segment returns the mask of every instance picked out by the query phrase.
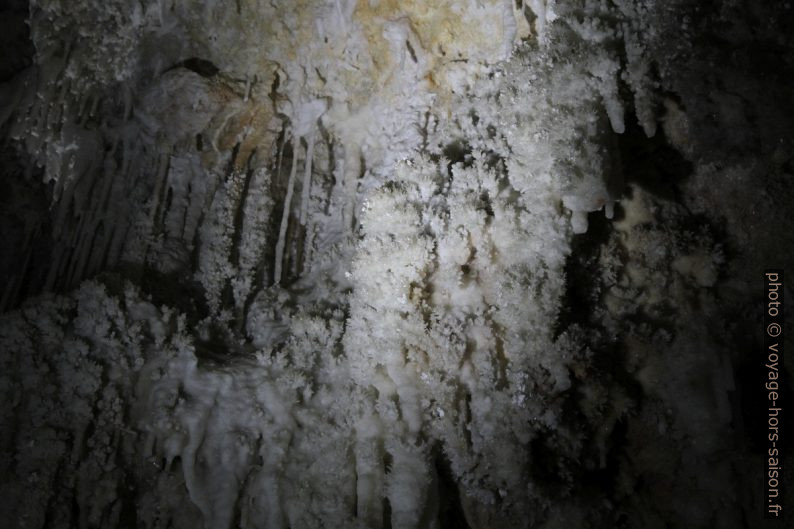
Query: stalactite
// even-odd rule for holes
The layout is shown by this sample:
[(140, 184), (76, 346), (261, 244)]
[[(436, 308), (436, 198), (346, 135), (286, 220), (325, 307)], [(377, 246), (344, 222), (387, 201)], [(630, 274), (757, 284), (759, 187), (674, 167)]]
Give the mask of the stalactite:
[[(287, 229), (291, 212), (291, 204), (295, 179), (297, 171), (298, 155), (300, 144), (300, 139), (297, 135), (293, 135), (293, 152), (292, 165), (288, 181), (286, 194), (284, 199), (282, 215), (281, 221), (279, 227), (278, 238), (275, 251), (274, 272), (274, 283), (279, 284), (282, 277), (282, 269), (286, 239)], [(306, 164), (311, 163), (306, 160)]]
[(362, 168), (361, 159), (361, 153), (357, 145), (346, 145), (345, 150), (344, 163), (343, 167), (345, 196), (344, 197), (345, 203), (343, 207), (342, 219), (343, 229), (351, 229), (356, 207), (356, 195), (359, 176)]
[(312, 175), (312, 162), (314, 154), (314, 149), (315, 133), (311, 132), (306, 136), (307, 147), (301, 196), (300, 222), (301, 226), (305, 226), (309, 209), (309, 202), (311, 189)]

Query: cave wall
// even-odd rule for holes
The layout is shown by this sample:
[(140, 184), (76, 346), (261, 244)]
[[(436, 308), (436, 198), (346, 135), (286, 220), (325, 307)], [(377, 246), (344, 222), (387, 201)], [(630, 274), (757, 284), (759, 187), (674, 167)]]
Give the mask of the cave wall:
[(735, 2), (546, 0), (260, 2), (34, 0), (8, 6), (0, 84), (3, 179), (0, 342), (2, 516), (16, 527), (275, 528), (758, 527), (762, 457), (751, 429), (757, 426), (755, 363), (761, 270), (791, 264), (792, 144), (792, 9)]

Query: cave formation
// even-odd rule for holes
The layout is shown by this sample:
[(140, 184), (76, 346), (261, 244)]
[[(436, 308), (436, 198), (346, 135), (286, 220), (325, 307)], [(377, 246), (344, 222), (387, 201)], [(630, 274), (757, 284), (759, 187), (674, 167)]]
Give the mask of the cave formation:
[[(794, 8), (784, 2), (609, 0), (238, 0), (231, 2), (180, 0), (12, 0), (0, 10), (0, 202), (0, 517), (12, 528), (273, 529), (747, 528), (784, 526), (765, 516), (764, 270), (791, 270), (794, 242)], [(792, 372), (780, 355), (781, 406), (787, 404)], [(785, 487), (780, 504), (794, 505)]]

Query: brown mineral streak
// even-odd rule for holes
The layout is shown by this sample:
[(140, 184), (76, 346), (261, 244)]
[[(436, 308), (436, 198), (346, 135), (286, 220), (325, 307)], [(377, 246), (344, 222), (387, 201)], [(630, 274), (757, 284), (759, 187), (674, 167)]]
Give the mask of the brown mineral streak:
[[(208, 134), (213, 134), (221, 127), (217, 146), (221, 152), (229, 151), (239, 142), (238, 152), (233, 162), (234, 170), (243, 171), (253, 153), (260, 149), (269, 154), (276, 135), (279, 120), (275, 119), (275, 112), (272, 101), (259, 95), (251, 93), (247, 101), (243, 101), (244, 95), (227, 82), (213, 82), (210, 89), (211, 93), (218, 101), (226, 105), (239, 105), (238, 110), (230, 117), (223, 113), (216, 114), (212, 119), (207, 129)], [(208, 149), (202, 157), (203, 165), (208, 168), (216, 163), (214, 151)], [(272, 75), (257, 81), (262, 86), (269, 86), (272, 82)]]

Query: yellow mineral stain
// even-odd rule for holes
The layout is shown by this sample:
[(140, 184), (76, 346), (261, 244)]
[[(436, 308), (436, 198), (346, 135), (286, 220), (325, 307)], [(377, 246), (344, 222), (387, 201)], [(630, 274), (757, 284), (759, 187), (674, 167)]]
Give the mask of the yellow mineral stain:
[(377, 1), (359, 0), (354, 11), (354, 20), (361, 24), (369, 45), (373, 60), (381, 78), (387, 77), (395, 67), (388, 40), (382, 35), (387, 22), (406, 22), (419, 43), (428, 62), (429, 73), (426, 77), (434, 91), (442, 91), (447, 88), (444, 70), (449, 63), (484, 58), (497, 59), (501, 50), (504, 27), (498, 0), (484, 0), (478, 4), (483, 7), (475, 8), (480, 16), (466, 16), (467, 10), (461, 2), (453, 0), (383, 0)]

